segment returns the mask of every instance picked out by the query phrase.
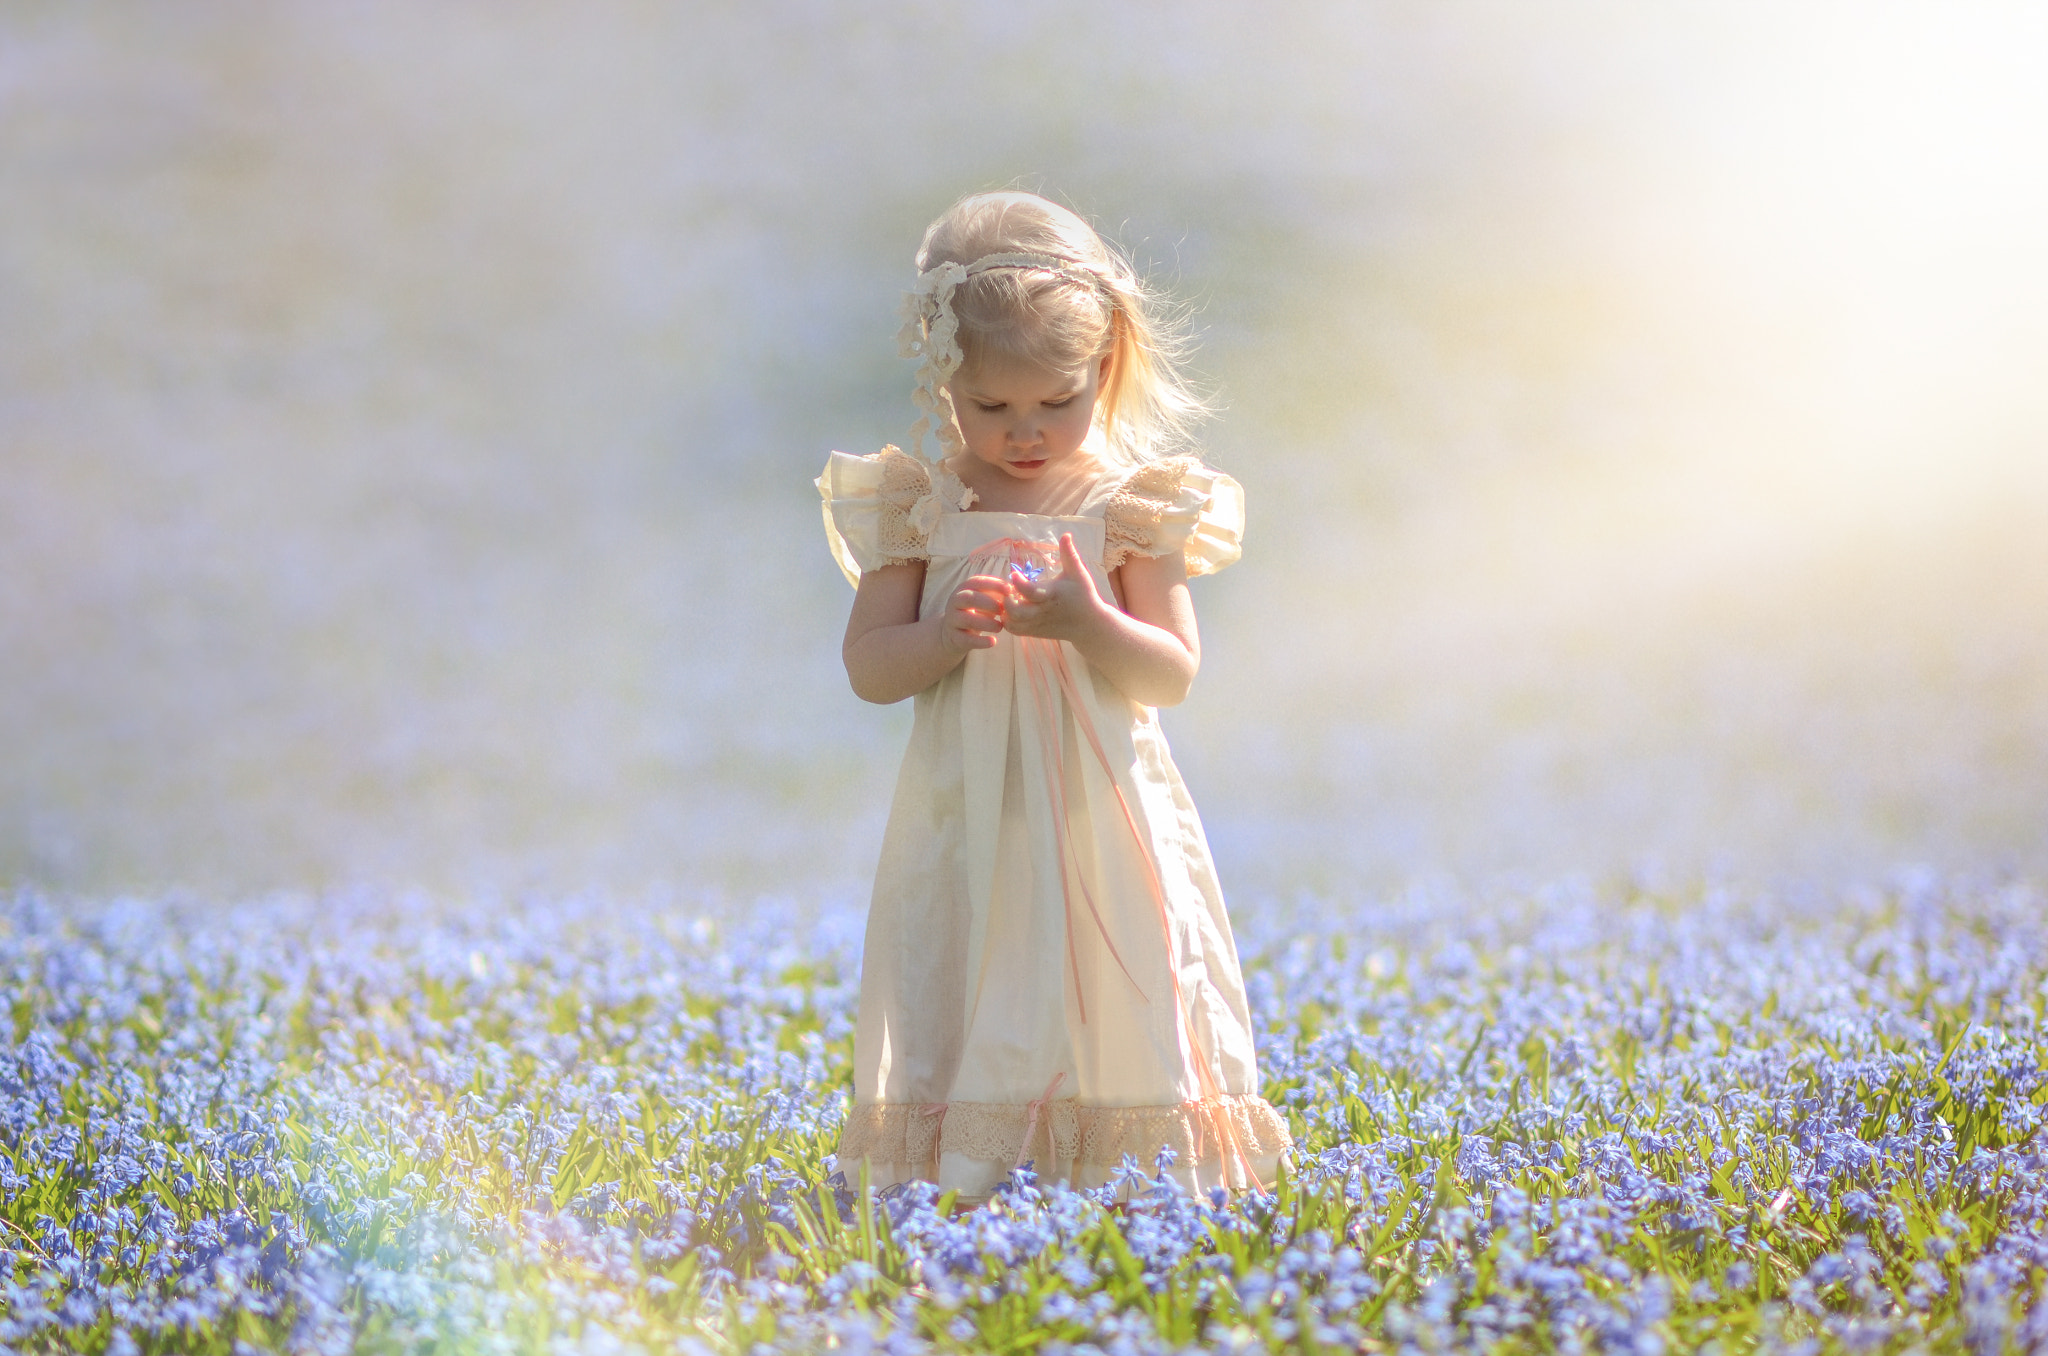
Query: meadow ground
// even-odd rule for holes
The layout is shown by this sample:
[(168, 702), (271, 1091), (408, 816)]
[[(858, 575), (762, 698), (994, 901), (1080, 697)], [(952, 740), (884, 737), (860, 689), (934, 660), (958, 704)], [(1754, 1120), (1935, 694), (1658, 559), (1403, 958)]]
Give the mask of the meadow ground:
[[(0, 1352), (1192, 1348), (2041, 1350), (2048, 760), (2048, 252), (2048, 29), (2039, 6), (1243, 3), (957, 0), (947, 4), (30, 4), (0, 4), (0, 1139)], [(1247, 488), (1246, 559), (1197, 589), (1206, 647), (1197, 695), (1165, 717), (1236, 912), (1269, 1092), (1300, 1136), (1294, 1172), (1267, 1197), (1190, 1202), (1131, 1168), (1123, 1210), (1022, 1182), (986, 1210), (839, 1195), (829, 1157), (846, 1096), (860, 911), (910, 713), (858, 704), (838, 658), (849, 595), (827, 556), (811, 482), (828, 453), (901, 442), (914, 412), (892, 336), (918, 233), (959, 192), (1037, 186), (1100, 222), (1195, 320), (1198, 375), (1221, 399), (1201, 451)], [(1575, 871), (1638, 884), (1409, 892), (1411, 877), (1564, 879)], [(1820, 882), (1803, 890), (1666, 888), (1690, 880)], [(324, 889), (417, 881), (431, 898)], [(1900, 860), (1940, 874), (1861, 887)], [(640, 890), (681, 881), (741, 907)]]
[(1269, 1194), (1195, 1201), (1129, 1163), (1123, 1207), (1018, 1179), (993, 1205), (962, 1214), (917, 1193), (871, 1202), (834, 1181), (830, 1149), (847, 1101), (860, 920), (855, 911), (761, 902), (739, 910), (584, 899), (446, 907), (368, 894), (236, 905), (184, 900), (61, 903), (22, 893), (0, 908), (0, 960), (11, 1027), (0, 1041), (0, 1346), (16, 1351), (1449, 1350), (2048, 1350), (2048, 1149), (2039, 1132), (2048, 1095), (2048, 933), (2034, 886), (1926, 878), (1815, 894), (1700, 891), (1670, 898), (1617, 886), (1245, 907), (1238, 918), (1268, 1094), (1292, 1121), (1301, 1151)]

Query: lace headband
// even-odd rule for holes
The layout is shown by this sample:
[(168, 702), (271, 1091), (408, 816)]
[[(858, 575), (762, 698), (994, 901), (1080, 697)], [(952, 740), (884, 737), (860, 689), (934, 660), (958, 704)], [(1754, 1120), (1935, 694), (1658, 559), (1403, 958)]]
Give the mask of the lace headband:
[(1061, 279), (1093, 289), (1100, 287), (1101, 278), (1081, 262), (1057, 256), (1025, 252), (987, 254), (967, 264), (948, 261), (920, 274), (914, 287), (905, 295), (900, 314), (903, 322), (897, 337), (900, 356), (921, 358), (912, 397), (920, 413), (910, 432), (910, 452), (922, 459), (924, 436), (936, 429), (940, 460), (965, 446), (947, 385), (963, 361), (953, 300), (957, 288), (969, 278), (998, 268), (1048, 272)]

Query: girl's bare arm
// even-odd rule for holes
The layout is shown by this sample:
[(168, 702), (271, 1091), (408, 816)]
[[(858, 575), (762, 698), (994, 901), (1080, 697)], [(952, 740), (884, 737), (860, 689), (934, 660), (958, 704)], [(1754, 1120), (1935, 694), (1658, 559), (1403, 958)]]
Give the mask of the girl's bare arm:
[(1130, 699), (1152, 706), (1172, 706), (1185, 699), (1199, 666), (1200, 648), (1195, 615), (1187, 587), (1185, 557), (1178, 550), (1158, 557), (1130, 556), (1115, 576), (1123, 606), (1099, 594), (1069, 535), (1061, 537), (1062, 573), (1044, 586), (1014, 581), (1004, 623), (1016, 634), (1067, 640)]
[(1001, 626), (1005, 583), (986, 575), (969, 578), (952, 595), (944, 612), (928, 618), (919, 617), (926, 567), (921, 563), (885, 565), (862, 574), (844, 639), (842, 656), (854, 692), (864, 700), (886, 705), (917, 694), (949, 673), (972, 649), (991, 647)]

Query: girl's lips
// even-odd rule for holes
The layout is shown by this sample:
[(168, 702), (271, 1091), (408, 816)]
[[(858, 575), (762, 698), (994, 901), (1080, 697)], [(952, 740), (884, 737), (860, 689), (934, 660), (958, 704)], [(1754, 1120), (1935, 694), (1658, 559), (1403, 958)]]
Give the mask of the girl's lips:
[(1014, 461), (1007, 464), (1013, 469), (1027, 470), (1042, 467), (1045, 463), (1045, 459), (1027, 461)]

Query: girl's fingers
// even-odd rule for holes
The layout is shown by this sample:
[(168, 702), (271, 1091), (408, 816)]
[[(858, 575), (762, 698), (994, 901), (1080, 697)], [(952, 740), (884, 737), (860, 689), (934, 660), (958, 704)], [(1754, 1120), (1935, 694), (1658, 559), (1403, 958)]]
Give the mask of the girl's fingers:
[(1004, 601), (1002, 594), (964, 589), (954, 595), (953, 603), (961, 609), (992, 613), (1000, 610)]
[(1063, 533), (1060, 540), (1060, 551), (1063, 567), (1062, 578), (1070, 578), (1091, 597), (1096, 595), (1095, 584), (1081, 556), (1071, 533)]
[(1014, 604), (1005, 615), (1006, 628), (1021, 634), (1033, 633), (1054, 614), (1056, 605), (1048, 601), (1044, 602)]
[(1035, 632), (1041, 624), (1052, 624), (1065, 604), (1060, 603), (1060, 581), (1071, 576), (1078, 587), (1093, 594), (1093, 585), (1071, 533), (1062, 534), (1059, 543), (1062, 573), (1044, 581), (1031, 581), (1011, 571), (1003, 580), (992, 576), (971, 576), (954, 594), (950, 604), (963, 631), (977, 648), (995, 644), (994, 633), (1007, 629), (1023, 633)]
[(962, 643), (968, 648), (987, 648), (995, 644), (995, 633), (1003, 629), (1003, 599), (973, 585), (956, 590), (949, 603), (947, 622), (963, 639)]

